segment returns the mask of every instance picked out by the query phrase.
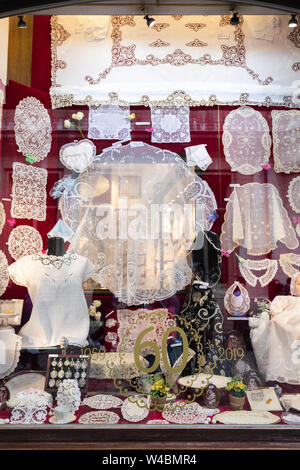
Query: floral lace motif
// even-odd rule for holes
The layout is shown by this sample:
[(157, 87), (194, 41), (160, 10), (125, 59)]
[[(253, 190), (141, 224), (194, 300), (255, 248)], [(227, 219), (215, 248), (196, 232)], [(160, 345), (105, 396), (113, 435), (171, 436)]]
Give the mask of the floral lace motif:
[(277, 172), (300, 172), (300, 161), (299, 157), (300, 149), (300, 110), (294, 110), (284, 111), (282, 110), (275, 110), (271, 111), (272, 119), (273, 147), (274, 161), (274, 170)]
[(108, 328), (113, 328), (117, 323), (117, 321), (115, 319), (111, 318), (107, 319), (105, 322), (105, 326)]
[(40, 101), (34, 97), (27, 97), (20, 101), (15, 110), (14, 127), (16, 143), (20, 152), (24, 154), (28, 153), (32, 157), (38, 162), (44, 159), (49, 153), (51, 148), (52, 138), (51, 134), (52, 130), (50, 118), (48, 112)]
[[(155, 343), (161, 349), (163, 334), (168, 328), (176, 326), (176, 320), (170, 317), (170, 314), (167, 309), (163, 309), (149, 310), (145, 309), (131, 310), (125, 309), (117, 311), (117, 317), (119, 325), (117, 332), (119, 340), (119, 342), (117, 350), (124, 352), (133, 352), (136, 340), (140, 333), (145, 329), (154, 326), (153, 330), (148, 333), (143, 337), (144, 341), (150, 341)], [(150, 354), (153, 352), (151, 347), (142, 350), (142, 355)]]
[(259, 112), (249, 107), (244, 107), (232, 111), (227, 115), (224, 123), (222, 140), (223, 142), (225, 157), (227, 162), (232, 168), (242, 174), (249, 175), (263, 170), (262, 166), (268, 163), (270, 156), (271, 139), (269, 133), (269, 128), (267, 122)]
[(23, 407), (14, 407), (11, 413), (10, 424), (40, 424), (46, 421), (47, 415), (47, 407)]
[(295, 27), (297, 28), (293, 28), (293, 29), (288, 36), (289, 40), (294, 43), (295, 47), (300, 48), (300, 26)]
[(206, 24), (202, 23), (187, 23), (186, 22), (185, 27), (191, 29), (196, 32), (197, 32), (201, 29), (207, 26)]
[[(287, 253), (285, 254), (281, 254), (279, 259), (279, 263), (284, 273), (290, 278), (292, 278), (295, 274), (299, 272), (300, 268), (300, 255), (299, 255), (292, 253)], [(294, 265), (298, 266), (297, 267), (296, 269), (293, 265)]]
[(32, 260), (36, 261), (40, 261), (43, 265), (48, 266), (52, 266), (57, 269), (61, 269), (64, 265), (70, 266), (74, 260), (78, 259), (77, 255), (73, 253), (66, 253), (65, 255), (61, 256), (39, 254), (36, 254), (32, 255)]
[(6, 215), (4, 207), (2, 203), (0, 201), (0, 235), (1, 235), (6, 219)]
[(9, 281), (8, 264), (7, 259), (4, 253), (0, 250), (0, 296), (4, 294), (8, 285)]
[(170, 46), (170, 43), (167, 42), (160, 39), (157, 39), (157, 40), (149, 44), (149, 47), (165, 47)]
[(296, 213), (300, 213), (300, 176), (298, 176), (289, 182), (288, 192), (287, 196), (291, 207)]
[(71, 35), (64, 29), (62, 25), (59, 24), (56, 16), (52, 16), (50, 20), (51, 28), (51, 78), (52, 86), (58, 87), (60, 86), (56, 81), (56, 77), (58, 69), (65, 69), (68, 64), (64, 61), (58, 59), (57, 52), (57, 47), (62, 45), (64, 41), (66, 41)]
[[(249, 284), (254, 287), (256, 286), (258, 281), (262, 287), (268, 285), (274, 278), (278, 269), (278, 261), (276, 260), (265, 259), (261, 260), (252, 260), (248, 259), (238, 265), (241, 273), (243, 277), (247, 282)], [(263, 270), (267, 270), (264, 274), (260, 276), (256, 276), (252, 271), (260, 271)]]
[[(245, 314), (249, 310), (250, 306), (250, 300), (249, 295), (246, 289), (236, 280), (227, 290), (224, 299), (224, 304), (227, 311), (230, 315), (235, 316), (241, 316)], [(233, 293), (237, 290), (240, 290), (240, 295), (237, 296)]]
[(42, 237), (36, 229), (30, 226), (20, 225), (13, 229), (9, 236), (8, 243), (8, 250), (11, 256), (16, 260), (24, 256), (41, 252), (43, 245)]
[(89, 412), (84, 414), (80, 417), (78, 422), (81, 424), (117, 424), (120, 418), (116, 413), (108, 411), (92, 411), (94, 412)]
[(20, 163), (14, 161), (13, 166), (13, 176), (11, 214), (12, 217), (24, 219), (33, 219), (42, 221), (46, 219), (46, 206), (47, 196), (46, 192), (47, 176), (48, 174), (46, 169), (38, 168)]
[(190, 136), (189, 113), (189, 107), (186, 106), (178, 107), (169, 106), (171, 107), (151, 107), (151, 118), (153, 129), (151, 136), (151, 141), (160, 143), (163, 142), (188, 142), (191, 140)]
[(278, 192), (275, 186), (269, 183), (262, 184), (258, 183), (249, 183), (239, 187), (235, 187), (231, 194), (226, 207), (226, 211), (220, 239), (223, 250), (233, 250), (239, 245), (247, 248), (247, 253), (251, 255), (257, 256), (266, 254), (276, 249), (278, 239), (287, 246), (290, 250), (296, 249), (299, 245), (295, 232)]
[(89, 112), (89, 122), (88, 137), (93, 139), (110, 140), (114, 139), (123, 140), (130, 140), (130, 122), (129, 118), (130, 110), (129, 106), (108, 105), (99, 107), (91, 106)]

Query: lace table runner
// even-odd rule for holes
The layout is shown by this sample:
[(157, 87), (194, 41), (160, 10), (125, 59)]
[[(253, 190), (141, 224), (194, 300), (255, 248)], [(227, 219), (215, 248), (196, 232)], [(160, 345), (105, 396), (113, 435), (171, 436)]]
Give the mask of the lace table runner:
[(270, 156), (271, 139), (269, 133), (269, 128), (267, 122), (264, 118), (261, 113), (249, 107), (243, 107), (231, 111), (226, 117), (223, 128), (223, 134), (222, 139), (224, 148), (225, 158), (227, 162), (233, 170), (245, 175), (250, 175), (263, 170), (262, 166), (268, 163)]
[(42, 251), (43, 245), (42, 237), (36, 229), (30, 226), (20, 225), (13, 229), (9, 236), (8, 243), (8, 250), (11, 256), (16, 260), (26, 255), (36, 254)]
[(151, 106), (151, 118), (153, 130), (150, 141), (159, 143), (164, 142), (190, 142), (191, 138), (190, 135), (189, 112), (189, 106), (167, 106), (163, 107)]
[(33, 166), (15, 162), (13, 164), (13, 175), (11, 215), (13, 217), (24, 219), (33, 219), (42, 221), (46, 219), (46, 204), (47, 196), (46, 192), (47, 176), (48, 174), (46, 169), (33, 167)]
[(50, 117), (47, 111), (41, 102), (34, 97), (27, 97), (20, 101), (15, 110), (14, 125), (16, 143), (20, 152), (24, 154), (28, 153), (32, 157), (38, 162), (44, 159), (49, 153), (51, 148), (52, 138), (51, 134), (52, 130)]
[(272, 116), (273, 149), (274, 159), (274, 168), (276, 172), (300, 172), (300, 161), (299, 157), (300, 151), (300, 110), (274, 110), (271, 112)]
[(123, 140), (131, 140), (129, 115), (130, 113), (130, 106), (106, 105), (100, 106), (102, 107), (91, 106), (89, 112), (89, 122), (88, 137), (93, 139), (110, 140), (114, 139)]

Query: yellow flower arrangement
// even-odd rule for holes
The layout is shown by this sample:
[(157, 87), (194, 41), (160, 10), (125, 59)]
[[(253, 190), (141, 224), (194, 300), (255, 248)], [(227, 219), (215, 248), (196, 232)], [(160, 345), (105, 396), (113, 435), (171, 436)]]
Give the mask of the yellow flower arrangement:
[(158, 398), (159, 397), (163, 397), (168, 393), (170, 389), (164, 377), (161, 376), (161, 374), (155, 374), (154, 376), (150, 377), (148, 377), (148, 380), (151, 384), (151, 393), (150, 391), (151, 396)]
[(240, 397), (244, 395), (244, 393), (247, 389), (247, 387), (239, 377), (235, 376), (236, 377), (231, 378), (230, 382), (227, 384), (225, 389), (234, 395), (238, 397)]

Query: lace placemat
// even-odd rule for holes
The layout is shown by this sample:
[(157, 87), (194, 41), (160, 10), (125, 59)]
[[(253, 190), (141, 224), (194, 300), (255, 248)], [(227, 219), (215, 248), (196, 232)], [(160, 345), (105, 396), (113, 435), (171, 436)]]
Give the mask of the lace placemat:
[(114, 139), (123, 140), (131, 140), (130, 127), (130, 121), (129, 117), (130, 111), (130, 106), (106, 105), (99, 107), (91, 106), (89, 110), (89, 120), (88, 137), (93, 139), (110, 140)]
[(26, 255), (36, 254), (42, 251), (43, 245), (42, 237), (36, 229), (30, 226), (20, 225), (13, 229), (9, 236), (8, 243), (8, 250), (11, 256), (16, 260)]
[(83, 400), (83, 404), (90, 407), (91, 408), (102, 410), (113, 408), (117, 408), (121, 406), (123, 402), (123, 400), (119, 399), (119, 398), (112, 395), (108, 395), (101, 394), (86, 398)]
[(208, 418), (206, 414), (198, 403), (175, 402), (174, 404), (170, 404), (166, 406), (162, 414), (163, 418), (168, 421), (173, 423), (184, 424), (194, 424), (202, 422), (202, 423), (206, 422)]
[(24, 219), (33, 219), (42, 221), (46, 219), (46, 204), (47, 196), (46, 192), (47, 176), (48, 174), (46, 169), (33, 167), (33, 166), (20, 163), (14, 161), (12, 179), (13, 177), (12, 193), (11, 216), (14, 217)]
[(162, 142), (190, 142), (191, 138), (190, 135), (189, 112), (189, 106), (162, 106), (164, 107), (151, 106), (151, 118), (153, 130), (150, 141), (159, 143)]
[(20, 152), (24, 154), (27, 153), (38, 162), (44, 159), (49, 153), (51, 148), (52, 138), (51, 134), (52, 130), (50, 116), (42, 103), (34, 97), (27, 97), (20, 101), (15, 110), (14, 123), (15, 139)]
[(107, 411), (93, 411), (84, 414), (79, 418), (78, 422), (81, 424), (117, 424), (120, 418), (119, 417), (116, 413)]

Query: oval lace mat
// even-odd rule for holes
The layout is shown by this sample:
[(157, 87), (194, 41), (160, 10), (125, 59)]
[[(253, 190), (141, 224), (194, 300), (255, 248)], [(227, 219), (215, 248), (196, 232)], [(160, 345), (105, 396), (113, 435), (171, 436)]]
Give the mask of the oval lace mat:
[(145, 397), (136, 395), (126, 399), (123, 403), (121, 408), (122, 416), (128, 421), (132, 422), (136, 422), (144, 420), (148, 416), (149, 412), (149, 406)]
[(197, 403), (190, 403), (186, 404), (178, 402), (174, 405), (167, 405), (164, 410), (162, 414), (163, 418), (168, 421), (175, 423), (182, 424), (195, 424), (200, 422), (204, 422), (207, 416), (200, 405)]
[(220, 413), (214, 416), (213, 423), (219, 422), (225, 424), (274, 424), (280, 422), (280, 417), (266, 411), (267, 412), (243, 411), (231, 411)]
[(99, 394), (88, 398), (83, 399), (83, 404), (88, 406), (91, 408), (102, 410), (113, 408), (117, 408), (121, 406), (123, 402), (122, 400), (117, 397), (110, 395)]
[(93, 411), (84, 414), (80, 417), (78, 422), (81, 424), (117, 424), (120, 418), (116, 413), (107, 411)]

